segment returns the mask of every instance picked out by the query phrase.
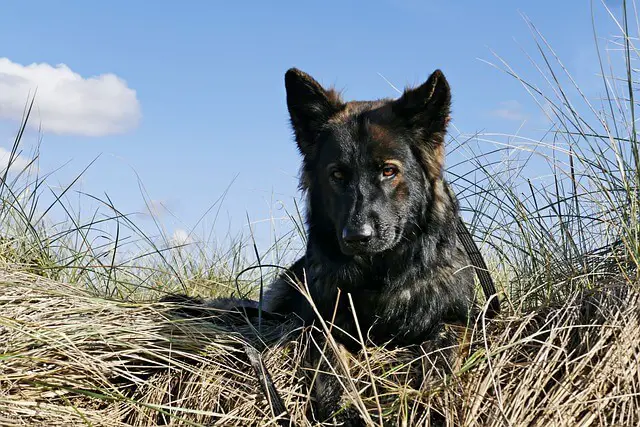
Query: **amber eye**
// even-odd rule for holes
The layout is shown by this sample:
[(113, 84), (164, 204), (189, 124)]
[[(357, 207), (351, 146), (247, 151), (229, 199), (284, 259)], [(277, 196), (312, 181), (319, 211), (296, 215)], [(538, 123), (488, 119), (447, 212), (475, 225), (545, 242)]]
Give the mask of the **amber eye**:
[(331, 177), (335, 180), (340, 181), (344, 179), (344, 173), (339, 170), (333, 170), (331, 173)]
[(398, 168), (393, 165), (387, 164), (382, 169), (382, 173), (383, 177), (388, 178), (394, 177), (398, 172)]

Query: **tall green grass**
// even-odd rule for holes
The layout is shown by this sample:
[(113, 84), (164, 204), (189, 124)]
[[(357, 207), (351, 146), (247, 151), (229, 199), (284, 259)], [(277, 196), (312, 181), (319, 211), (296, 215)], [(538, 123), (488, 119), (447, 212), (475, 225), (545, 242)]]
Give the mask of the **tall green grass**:
[[(32, 155), (23, 155), (21, 146), (35, 100), (30, 98), (0, 180), (0, 260), (4, 266), (29, 271), (48, 278), (73, 283), (98, 295), (127, 300), (156, 299), (168, 292), (180, 292), (211, 297), (232, 294), (256, 294), (253, 285), (260, 280), (258, 272), (249, 269), (239, 278), (238, 273), (265, 260), (272, 262), (288, 255), (300, 227), (300, 212), (288, 214), (296, 229), (275, 238), (272, 247), (257, 249), (248, 215), (249, 234), (220, 237), (209, 235), (207, 240), (195, 234), (195, 229), (207, 215), (213, 215), (215, 224), (228, 191), (224, 192), (209, 208), (190, 232), (187, 241), (175, 242), (156, 213), (141, 181), (137, 184), (153, 226), (141, 226), (139, 212), (122, 212), (112, 201), (108, 195), (98, 196), (79, 191), (74, 186), (94, 163), (89, 164), (64, 187), (47, 185), (54, 172), (42, 176), (38, 168), (39, 152), (37, 148)], [(23, 158), (31, 159), (25, 166)]]
[(639, 52), (635, 46), (640, 29), (635, 13), (635, 2), (632, 7), (625, 2), (619, 17), (604, 4), (600, 5), (620, 31), (621, 36), (602, 41), (594, 24), (594, 39), (599, 61), (594, 70), (601, 80), (598, 97), (591, 98), (586, 95), (548, 42), (529, 19), (523, 17), (535, 43), (536, 53), (527, 56), (531, 66), (523, 70), (515, 69), (496, 53), (493, 61), (484, 61), (490, 66), (518, 81), (547, 120), (547, 127), (536, 132), (532, 136), (489, 133), (456, 136), (452, 141), (452, 148), (466, 153), (468, 160), (450, 170), (461, 199), (465, 215), (495, 268), (497, 277), (503, 278), (505, 301), (513, 308), (531, 308), (564, 301), (574, 292), (611, 280), (637, 281), (640, 242), (639, 203), (640, 165), (637, 129), (637, 70), (631, 65), (637, 62)]

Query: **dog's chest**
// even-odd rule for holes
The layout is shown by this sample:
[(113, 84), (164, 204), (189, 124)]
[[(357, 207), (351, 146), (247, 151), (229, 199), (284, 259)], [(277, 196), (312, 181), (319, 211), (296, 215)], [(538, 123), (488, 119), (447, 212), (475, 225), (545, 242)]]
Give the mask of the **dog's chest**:
[(392, 340), (401, 342), (405, 340), (409, 342), (425, 337), (431, 325), (426, 325), (420, 316), (425, 307), (422, 293), (413, 287), (411, 283), (400, 286), (382, 278), (374, 278), (370, 277), (368, 281), (362, 281), (362, 286), (355, 287), (350, 283), (336, 283), (335, 277), (325, 277), (315, 281), (313, 288), (314, 300), (323, 318), (329, 321), (333, 320), (333, 324), (356, 339), (361, 335), (368, 340), (380, 345)]

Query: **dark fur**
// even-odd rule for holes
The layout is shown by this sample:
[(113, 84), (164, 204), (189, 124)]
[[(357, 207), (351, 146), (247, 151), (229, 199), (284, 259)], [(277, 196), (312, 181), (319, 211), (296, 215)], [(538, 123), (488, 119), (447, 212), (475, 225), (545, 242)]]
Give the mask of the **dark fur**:
[[(456, 221), (459, 214), (457, 200), (443, 178), (444, 140), (450, 109), (450, 88), (443, 74), (438, 69), (421, 87), (406, 90), (399, 99), (344, 103), (336, 92), (325, 89), (308, 75), (296, 69), (286, 72), (287, 103), (297, 144), (303, 158), (300, 186), (307, 198), (308, 245), (305, 256), (293, 265), (289, 274), (282, 275), (265, 294), (265, 310), (285, 314), (294, 313), (309, 325), (316, 317), (306, 301), (292, 285), (291, 272), (299, 282), (306, 279), (314, 303), (325, 320), (332, 320), (339, 288), (342, 294), (333, 323), (348, 334), (336, 333), (335, 337), (350, 351), (357, 351), (361, 346), (347, 336), (357, 337), (354, 319), (346, 294), (351, 292), (358, 321), (363, 334), (374, 344), (410, 345), (434, 338), (444, 322), (466, 322), (472, 306), (474, 274), (465, 251), (456, 234)], [(335, 386), (322, 383), (316, 399), (322, 417), (338, 408), (339, 392)], [(399, 168), (392, 178), (383, 177), (383, 169), (389, 160)], [(365, 240), (349, 241), (350, 233), (369, 235)], [(352, 416), (347, 415), (344, 420), (349, 422)]]

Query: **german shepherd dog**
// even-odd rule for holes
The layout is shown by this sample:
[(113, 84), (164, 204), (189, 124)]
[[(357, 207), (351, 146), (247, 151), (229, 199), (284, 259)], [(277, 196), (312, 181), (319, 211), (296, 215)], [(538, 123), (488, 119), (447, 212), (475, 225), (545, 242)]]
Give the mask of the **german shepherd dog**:
[[(312, 307), (293, 282), (306, 282), (314, 305), (325, 321), (333, 323), (334, 337), (348, 350), (355, 353), (363, 346), (352, 337), (358, 337), (355, 318), (363, 335), (373, 344), (400, 346), (419, 344), (436, 337), (444, 323), (466, 323), (473, 312), (474, 270), (457, 232), (459, 209), (456, 197), (443, 177), (445, 135), (450, 113), (451, 94), (449, 85), (442, 72), (437, 69), (420, 87), (408, 89), (397, 99), (345, 102), (334, 89), (326, 89), (306, 73), (292, 67), (285, 75), (287, 103), (296, 142), (302, 157), (300, 187), (307, 199), (306, 220), (308, 237), (305, 255), (265, 291), (263, 307), (266, 312), (297, 316), (308, 326), (318, 317)], [(315, 417), (321, 421), (331, 420), (341, 404), (341, 388), (334, 376), (322, 375), (315, 380)], [(361, 425), (362, 421), (355, 410), (347, 408), (333, 419), (348, 425)], [(318, 352), (311, 351), (312, 362), (319, 360)], [(347, 295), (352, 295), (353, 312)]]
[[(450, 113), (451, 91), (443, 72), (437, 70), (419, 87), (406, 90), (398, 100), (344, 102), (336, 91), (324, 88), (308, 74), (294, 68), (286, 71), (285, 80), (288, 108), (297, 145), (302, 157), (300, 187), (307, 199), (306, 220), (308, 235), (306, 253), (291, 269), (272, 284), (265, 294), (265, 311), (285, 314), (294, 313), (309, 325), (317, 317), (308, 302), (292, 284), (291, 280), (306, 281), (314, 304), (322, 317), (335, 325), (337, 340), (350, 351), (356, 351), (362, 346), (350, 337), (357, 337), (355, 317), (363, 334), (374, 344), (402, 346), (421, 343), (435, 337), (444, 322), (466, 323), (471, 313), (474, 291), (474, 270), (456, 232), (459, 212), (457, 199), (443, 177), (444, 140)], [(338, 385), (320, 381), (316, 398), (320, 418), (328, 417), (339, 408)], [(342, 421), (352, 425), (357, 417), (347, 412)], [(352, 295), (354, 313), (347, 297), (348, 292)]]

